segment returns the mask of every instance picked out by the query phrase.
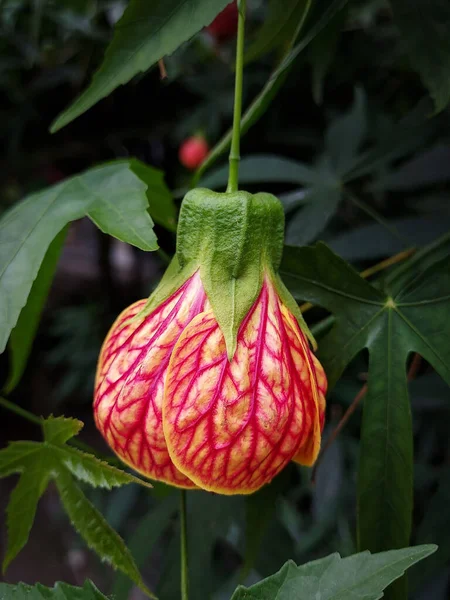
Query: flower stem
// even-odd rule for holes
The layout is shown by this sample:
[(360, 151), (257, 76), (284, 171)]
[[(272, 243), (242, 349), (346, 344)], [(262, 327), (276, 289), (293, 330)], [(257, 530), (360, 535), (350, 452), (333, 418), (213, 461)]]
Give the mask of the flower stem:
[(16, 404), (7, 400), (6, 398), (0, 397), (0, 406), (5, 408), (11, 412), (13, 412), (31, 422), (37, 425), (42, 425), (43, 419), (26, 410), (22, 408)]
[(181, 596), (182, 600), (188, 600), (188, 558), (187, 535), (186, 503), (186, 490), (181, 490), (180, 495), (180, 528), (181, 550)]
[(246, 0), (238, 0), (238, 7), (239, 14), (238, 19), (238, 27), (236, 57), (235, 84), (233, 127), (231, 147), (229, 158), (229, 175), (227, 193), (236, 192), (238, 189), (239, 163), (240, 159), (240, 131), (242, 108), (243, 69), (244, 57), (245, 13), (246, 15)]
[[(39, 417), (29, 411), (6, 399), (7, 398), (0, 397), (0, 407), (2, 407), (9, 411), (14, 413), (32, 423), (41, 427), (45, 419), (43, 417)], [(76, 438), (71, 438), (67, 443), (85, 452), (93, 455), (116, 466), (122, 466), (121, 462), (113, 457), (110, 457), (101, 455), (99, 456), (93, 448), (87, 444)]]

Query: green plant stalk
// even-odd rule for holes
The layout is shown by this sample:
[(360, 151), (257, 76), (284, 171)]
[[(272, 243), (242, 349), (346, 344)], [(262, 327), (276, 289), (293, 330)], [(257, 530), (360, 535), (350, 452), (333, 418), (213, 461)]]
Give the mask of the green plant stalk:
[(181, 596), (182, 600), (188, 600), (188, 591), (189, 586), (188, 577), (188, 558), (187, 535), (186, 501), (186, 490), (181, 490), (180, 495), (180, 530), (181, 552)]
[[(45, 419), (43, 417), (38, 417), (29, 411), (6, 399), (7, 398), (0, 397), (0, 407), (2, 407), (9, 411), (14, 413), (32, 423), (41, 427)], [(106, 461), (115, 466), (124, 466), (121, 462), (113, 457), (99, 456), (93, 448), (80, 440), (74, 438), (69, 440), (68, 444), (77, 448), (89, 454), (96, 456), (102, 460)]]
[(243, 73), (244, 59), (245, 16), (246, 12), (246, 0), (240, 0), (238, 7), (239, 14), (238, 19), (237, 47), (236, 52), (235, 87), (233, 125), (232, 139), (229, 160), (229, 175), (227, 191), (230, 193), (238, 191), (239, 164), (240, 160), (240, 132), (242, 109)]
[(30, 422), (40, 426), (42, 425), (43, 419), (26, 410), (22, 408), (16, 404), (0, 396), (0, 405), (11, 412), (13, 412), (18, 415), (24, 418)]

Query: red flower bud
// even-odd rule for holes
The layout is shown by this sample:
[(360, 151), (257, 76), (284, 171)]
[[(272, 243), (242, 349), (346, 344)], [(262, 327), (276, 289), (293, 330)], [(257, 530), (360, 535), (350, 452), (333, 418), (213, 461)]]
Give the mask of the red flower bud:
[(217, 16), (214, 20), (206, 29), (209, 34), (219, 42), (225, 41), (235, 36), (237, 31), (238, 23), (238, 10), (236, 1), (234, 1), (226, 6), (224, 10), (220, 13)]
[(201, 136), (192, 136), (182, 143), (179, 150), (179, 159), (181, 164), (189, 170), (195, 170), (202, 164), (209, 152), (209, 145), (205, 138)]

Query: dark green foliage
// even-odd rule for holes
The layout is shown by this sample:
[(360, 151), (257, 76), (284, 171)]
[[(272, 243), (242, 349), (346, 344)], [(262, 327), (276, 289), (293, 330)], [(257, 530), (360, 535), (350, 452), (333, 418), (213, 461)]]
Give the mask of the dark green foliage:
[[(450, 557), (449, 500), (450, 262), (449, 162), (450, 158), (450, 10), (447, 0), (266, 0), (252, 3), (248, 16), (240, 186), (251, 193), (270, 192), (280, 199), (285, 212), (287, 241), (282, 266), (283, 280), (298, 301), (315, 305), (306, 315), (329, 379), (326, 439), (356, 397), (363, 398), (337, 439), (321, 458), (313, 485), (310, 470), (291, 465), (274, 482), (251, 497), (227, 498), (196, 491), (188, 493), (191, 598), (236, 599), (353, 598), (407, 600), (405, 571), (411, 567), (410, 592), (445, 600)], [(5, 349), (3, 392), (21, 407), (28, 403), (39, 414), (49, 409), (36, 390), (36, 373), (49, 372), (51, 391), (69, 415), (80, 409), (79, 395), (91, 396), (99, 338), (115, 315), (110, 312), (156, 288), (162, 267), (174, 255), (178, 201), (195, 185), (224, 192), (229, 169), (225, 162), (211, 169), (230, 149), (233, 96), (234, 39), (216, 44), (202, 29), (228, 4), (227, 0), (114, 0), (13, 1), (0, 2), (0, 135), (1, 139), (0, 224), (0, 347)], [(105, 593), (126, 600), (134, 583), (148, 592), (143, 579), (164, 599), (180, 597), (178, 492), (156, 483), (152, 491), (137, 486), (132, 494), (110, 493), (111, 488), (140, 480), (75, 447), (80, 421), (53, 417), (43, 423), (45, 441), (17, 441), (0, 450), (0, 477), (20, 474), (7, 508), (8, 544), (3, 561), (6, 567), (27, 543), (38, 503), (52, 480), (65, 512), (90, 548), (121, 571), (112, 576), (104, 570)], [(123, 282), (111, 253), (100, 265), (111, 287), (90, 279), (77, 295), (46, 300), (71, 238), (70, 223), (86, 217), (103, 232), (135, 248)], [(105, 600), (89, 580), (79, 589), (62, 583), (53, 587), (0, 584), (0, 600)], [(201, 131), (213, 149), (191, 179), (175, 161), (180, 140)], [(255, 292), (237, 284), (238, 294), (228, 306), (247, 305)], [(154, 66), (164, 57), (169, 79), (162, 83)], [(235, 257), (232, 245), (220, 256), (228, 268)], [(9, 437), (9, 414), (2, 409), (0, 424)], [(89, 268), (100, 264), (96, 253), (87, 248)], [(46, 167), (57, 166), (57, 183), (47, 177)], [(47, 133), (50, 123), (63, 131), (53, 138)], [(370, 267), (370, 282), (357, 274)], [(249, 248), (245, 261), (259, 260)], [(127, 540), (130, 551), (114, 528)]]

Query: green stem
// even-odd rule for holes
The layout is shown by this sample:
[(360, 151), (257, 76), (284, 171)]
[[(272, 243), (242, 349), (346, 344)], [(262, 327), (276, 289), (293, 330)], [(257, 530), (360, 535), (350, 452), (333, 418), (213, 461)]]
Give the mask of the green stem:
[(227, 192), (231, 193), (238, 191), (239, 161), (240, 163), (240, 132), (242, 109), (243, 70), (244, 62), (244, 46), (245, 26), (246, 0), (240, 0), (238, 7), (239, 12), (237, 41), (236, 60), (235, 89), (232, 139), (229, 160), (229, 175)]
[(0, 396), (0, 406), (2, 406), (11, 412), (13, 412), (31, 422), (37, 425), (41, 426), (43, 419), (26, 410), (22, 408), (16, 404)]
[[(39, 426), (42, 426), (44, 419), (43, 417), (39, 417), (27, 410), (22, 408), (16, 404), (0, 396), (0, 406), (14, 413), (30, 422)], [(98, 456), (94, 449), (80, 440), (73, 438), (68, 441), (68, 444), (73, 446), (87, 453)], [(122, 466), (121, 462), (113, 457), (110, 457), (101, 455), (99, 458), (116, 466)]]
[(186, 490), (181, 490), (180, 495), (180, 528), (181, 550), (181, 596), (182, 600), (188, 600), (188, 558), (187, 535), (186, 501)]

